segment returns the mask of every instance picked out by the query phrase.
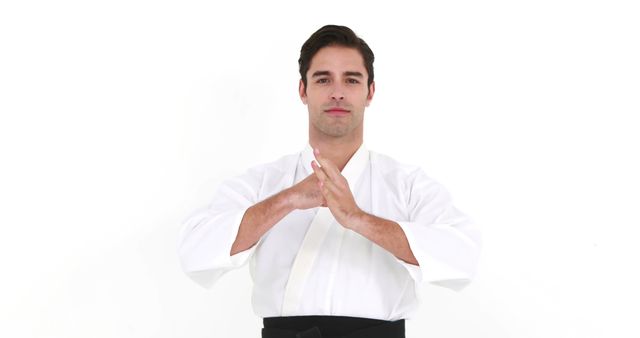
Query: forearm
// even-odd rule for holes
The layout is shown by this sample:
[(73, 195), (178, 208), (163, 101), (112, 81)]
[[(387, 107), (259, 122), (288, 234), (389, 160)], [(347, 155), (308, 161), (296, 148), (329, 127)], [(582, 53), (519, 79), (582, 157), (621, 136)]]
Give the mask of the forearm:
[(398, 223), (363, 212), (354, 216), (349, 228), (370, 240), (391, 253), (398, 258), (410, 264), (419, 265), (416, 258), (411, 250), (408, 240), (404, 232)]
[(284, 190), (248, 208), (244, 215), (239, 228), (237, 236), (231, 248), (230, 256), (248, 249), (258, 242), (262, 235), (293, 210), (290, 200), (290, 195), (288, 190)]

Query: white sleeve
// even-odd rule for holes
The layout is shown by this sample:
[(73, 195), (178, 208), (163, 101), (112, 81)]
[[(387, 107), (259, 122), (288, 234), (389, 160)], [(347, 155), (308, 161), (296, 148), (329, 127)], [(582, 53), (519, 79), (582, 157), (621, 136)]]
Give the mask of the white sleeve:
[(418, 170), (409, 185), (410, 190), (409, 201), (409, 221), (403, 222), (397, 222), (403, 230), (408, 240), (411, 249), (419, 264), (419, 267), (399, 260), (407, 269), (415, 281), (419, 283), (425, 281), (456, 290), (460, 290), (469, 283), (475, 274), (479, 259), (481, 246), (481, 235), (479, 229), (475, 227), (471, 219), (454, 206), (450, 195), (443, 186), (428, 177), (422, 170)]
[(262, 174), (256, 168), (252, 168), (243, 174), (225, 181), (219, 186), (209, 206), (194, 211), (183, 221), (178, 244), (178, 252), (181, 265), (184, 272), (197, 283), (207, 288), (212, 286), (219, 277), (231, 270), (243, 266), (249, 259), (255, 249), (256, 245), (244, 251), (231, 256), (230, 252), (237, 235), (240, 224), (247, 209), (257, 203), (258, 195), (258, 190), (262, 182)]

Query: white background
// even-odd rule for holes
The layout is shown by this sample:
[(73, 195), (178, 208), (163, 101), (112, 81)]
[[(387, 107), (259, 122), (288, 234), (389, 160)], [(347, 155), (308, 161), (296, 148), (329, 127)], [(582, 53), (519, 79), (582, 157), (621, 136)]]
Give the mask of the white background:
[(207, 202), (219, 182), (252, 166), (302, 149), (307, 141), (307, 112), (297, 96), (299, 47), (311, 33), (326, 23), (350, 25), (375, 51), (376, 98), (365, 114), (365, 141), (369, 148), (421, 167), (450, 190), (458, 206), (483, 226), (484, 254), (477, 281), (460, 293), (425, 284), (422, 308), (408, 324), (408, 337), (638, 337), (638, 274), (639, 178), (640, 13), (634, 1), (445, 1), (417, 4), (338, 1), (280, 4), (267, 1), (236, 1), (233, 5), (209, 1), (2, 1), (0, 11), (0, 337), (259, 337), (260, 322), (250, 307), (250, 278), (246, 267), (228, 274), (210, 290), (202, 289), (183, 275), (177, 261), (176, 244), (181, 219)]

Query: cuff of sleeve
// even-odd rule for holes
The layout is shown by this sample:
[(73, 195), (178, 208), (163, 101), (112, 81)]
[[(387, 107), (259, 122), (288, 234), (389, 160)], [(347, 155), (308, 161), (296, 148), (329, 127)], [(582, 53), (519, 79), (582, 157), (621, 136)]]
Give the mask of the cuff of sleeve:
[[(257, 243), (251, 247), (241, 252), (239, 252), (233, 255), (228, 255), (228, 266), (231, 268), (238, 268), (246, 264), (250, 257), (251, 257), (257, 246)], [(230, 240), (228, 241), (229, 245), (226, 252), (229, 253), (238, 234), (239, 228), (243, 218), (248, 208), (246, 208), (238, 212), (233, 223), (234, 225), (230, 233)]]
[(192, 216), (184, 222), (178, 249), (183, 271), (197, 283), (208, 288), (226, 272), (242, 266), (250, 259), (256, 246), (231, 256), (230, 251), (237, 236), (241, 221), (248, 207), (240, 210), (230, 210), (225, 213), (218, 213), (213, 217), (208, 209), (202, 210)]
[[(461, 281), (469, 280), (468, 274), (457, 269), (441, 259), (438, 259), (434, 253), (439, 257), (446, 257), (449, 255), (456, 255), (456, 252), (446, 252), (452, 249), (437, 244), (442, 235), (438, 229), (434, 229), (414, 222), (397, 222), (405, 233), (410, 247), (420, 266), (413, 265), (400, 260), (401, 264), (406, 268), (411, 276), (417, 283), (426, 282), (440, 284), (444, 281), (455, 280), (457, 284)], [(429, 252), (434, 250), (439, 252)]]
[(409, 228), (409, 222), (397, 222), (400, 226), (404, 233), (408, 241), (411, 250), (420, 265), (414, 265), (406, 262), (400, 259), (396, 258), (399, 263), (406, 268), (408, 272), (412, 278), (416, 283), (421, 283), (424, 279), (423, 273), (421, 268), (422, 264), (421, 254), (417, 252), (419, 247), (415, 241), (415, 237)]

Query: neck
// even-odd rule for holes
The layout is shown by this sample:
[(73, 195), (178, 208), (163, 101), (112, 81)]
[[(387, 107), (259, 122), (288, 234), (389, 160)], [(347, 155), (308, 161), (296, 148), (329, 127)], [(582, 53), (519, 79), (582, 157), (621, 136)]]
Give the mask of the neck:
[(360, 137), (346, 138), (318, 138), (310, 137), (309, 142), (312, 148), (320, 150), (320, 154), (331, 161), (342, 171), (350, 159), (362, 144), (363, 142), (361, 134)]

